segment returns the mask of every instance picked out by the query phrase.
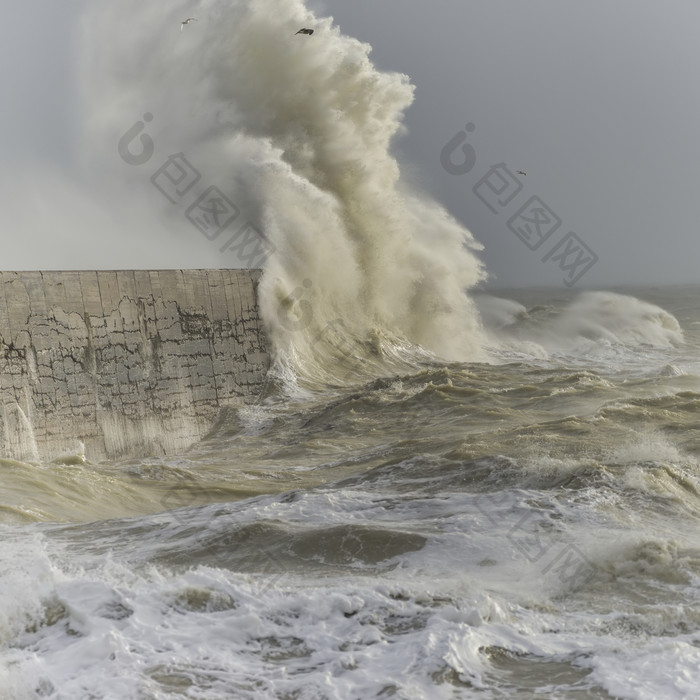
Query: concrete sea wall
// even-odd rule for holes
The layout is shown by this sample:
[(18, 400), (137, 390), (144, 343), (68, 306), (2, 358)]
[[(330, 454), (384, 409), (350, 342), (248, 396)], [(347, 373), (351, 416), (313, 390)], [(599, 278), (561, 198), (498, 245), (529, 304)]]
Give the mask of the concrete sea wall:
[(43, 462), (79, 452), (83, 443), (88, 460), (95, 461), (120, 457), (169, 454), (182, 451), (209, 432), (223, 408), (254, 401), (261, 391), (269, 362), (267, 343), (259, 316), (256, 292), (260, 270), (189, 270), (135, 271), (0, 272), (0, 458)]

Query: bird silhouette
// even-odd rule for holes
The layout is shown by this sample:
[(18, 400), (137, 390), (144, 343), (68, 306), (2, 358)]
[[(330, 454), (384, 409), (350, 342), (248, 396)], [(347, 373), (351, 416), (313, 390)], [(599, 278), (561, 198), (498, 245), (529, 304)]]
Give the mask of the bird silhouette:
[(303, 28), (294, 34), (301, 34), (311, 35), (315, 32), (314, 31), (313, 29)]
[(180, 28), (181, 32), (184, 28), (184, 26), (188, 24), (192, 21), (198, 21), (197, 18), (196, 18), (190, 17), (192, 18), (187, 18), (187, 19), (181, 22), (181, 26)]

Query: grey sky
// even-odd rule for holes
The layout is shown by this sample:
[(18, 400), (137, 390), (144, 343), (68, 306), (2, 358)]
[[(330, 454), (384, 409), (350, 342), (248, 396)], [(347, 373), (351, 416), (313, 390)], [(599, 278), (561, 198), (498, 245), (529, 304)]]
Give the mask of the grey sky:
[(50, 159), (64, 163), (70, 157), (74, 80), (73, 71), (74, 29), (82, 2), (78, 0), (63, 0), (59, 3), (42, 0), (36, 0), (30, 3), (17, 3), (3, 9), (3, 21), (0, 25), (0, 84), (2, 88), (2, 109), (0, 113), (0, 137), (4, 163), (39, 159)]
[[(569, 232), (573, 232), (600, 257), (578, 285), (696, 282), (700, 243), (697, 229), (700, 99), (695, 84), (700, 51), (697, 40), (700, 6), (691, 1), (587, 0), (472, 1), (434, 0), (430, 3), (401, 0), (314, 0), (310, 6), (333, 16), (343, 31), (373, 45), (372, 59), (379, 68), (407, 73), (416, 87), (416, 98), (406, 117), (408, 132), (396, 145), (405, 174), (442, 202), (486, 248), (481, 255), (498, 286), (562, 284), (562, 270), (541, 258)], [(78, 74), (74, 32), (82, 3), (38, 0), (6, 9), (0, 31), (0, 83), (4, 97), (0, 121), (1, 183), (44, 160), (68, 171), (73, 160), (76, 113), (75, 86)], [(54, 267), (110, 267), (109, 240), (102, 245), (96, 231), (84, 247), (74, 236), (62, 247), (55, 231), (40, 230), (18, 238), (5, 212), (3, 268), (48, 266), (39, 251), (50, 249)], [(509, 218), (532, 196), (538, 196), (561, 220), (561, 227), (536, 250), (529, 249), (508, 227)], [(520, 194), (495, 215), (471, 190), (498, 163), (527, 172)], [(472, 171), (461, 175), (448, 174), (440, 164), (441, 149), (469, 121), (477, 127), (468, 137), (477, 154)], [(159, 254), (162, 267), (216, 265), (208, 250), (200, 255), (201, 241), (178, 241)], [(154, 257), (140, 256), (137, 244), (118, 260), (137, 268)], [(52, 236), (49, 249), (41, 243)]]

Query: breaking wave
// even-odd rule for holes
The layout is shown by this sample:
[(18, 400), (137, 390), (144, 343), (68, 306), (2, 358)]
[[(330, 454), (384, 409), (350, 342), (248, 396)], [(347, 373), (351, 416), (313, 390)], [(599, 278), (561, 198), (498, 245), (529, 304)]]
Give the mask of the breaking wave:
[(658, 306), (628, 295), (601, 291), (584, 291), (563, 307), (550, 305), (527, 307), (517, 302), (484, 294), (476, 298), (490, 342), (494, 345), (523, 351), (542, 356), (552, 352), (582, 352), (613, 347), (638, 348), (670, 348), (683, 342), (683, 332), (676, 318), (670, 313)]
[[(132, 0), (124, 4), (100, 3), (88, 12), (86, 41), (91, 60), (84, 82), (90, 108), (91, 157), (111, 158), (124, 178), (124, 164), (114, 157), (114, 142), (148, 109), (148, 138), (183, 153), (226, 193), (264, 236), (268, 255), (260, 288), (261, 309), (275, 349), (277, 371), (324, 380), (337, 376), (340, 361), (352, 376), (353, 363), (362, 363), (362, 373), (427, 352), (448, 360), (485, 360), (479, 315), (465, 292), (485, 276), (474, 251), (480, 248), (469, 233), (439, 205), (407, 184), (391, 151), (392, 141), (401, 133), (403, 113), (413, 100), (413, 88), (404, 74), (379, 72), (369, 59), (370, 46), (342, 34), (331, 18), (317, 18), (300, 0), (204, 1), (193, 10), (191, 3), (146, 4)], [(122, 28), (129, 42), (114, 42), (115, 27)], [(315, 28), (313, 36), (294, 34), (303, 25)], [(195, 14), (198, 21), (180, 29), (180, 20)], [(127, 169), (131, 177), (144, 177), (138, 169)]]

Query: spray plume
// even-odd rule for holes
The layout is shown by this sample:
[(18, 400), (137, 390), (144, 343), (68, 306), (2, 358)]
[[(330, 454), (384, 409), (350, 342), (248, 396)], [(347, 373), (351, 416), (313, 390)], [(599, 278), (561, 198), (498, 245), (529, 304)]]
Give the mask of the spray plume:
[[(402, 128), (402, 119), (414, 96), (407, 76), (377, 71), (369, 59), (370, 46), (341, 34), (330, 18), (318, 18), (299, 0), (210, 1), (163, 3), (132, 1), (94, 4), (84, 19), (85, 49), (89, 55), (83, 83), (90, 148), (89, 165), (107, 159), (125, 168), (114, 156), (114, 144), (130, 124), (146, 111), (154, 115), (149, 132), (165, 152), (185, 152), (210, 181), (214, 181), (264, 234), (269, 255), (259, 289), (261, 310), (273, 344), (277, 370), (312, 380), (332, 381), (341, 360), (360, 359), (363, 371), (427, 352), (449, 360), (484, 360), (480, 319), (466, 291), (484, 277), (482, 267), (473, 251), (479, 248), (469, 233), (439, 205), (403, 182), (390, 145)], [(180, 32), (182, 18), (196, 15), (199, 21)], [(313, 37), (293, 34), (300, 27), (314, 27)]]

